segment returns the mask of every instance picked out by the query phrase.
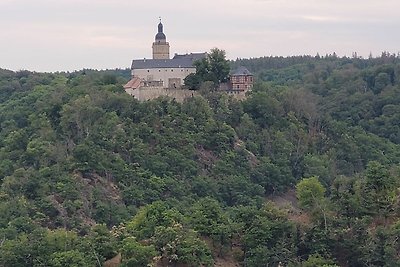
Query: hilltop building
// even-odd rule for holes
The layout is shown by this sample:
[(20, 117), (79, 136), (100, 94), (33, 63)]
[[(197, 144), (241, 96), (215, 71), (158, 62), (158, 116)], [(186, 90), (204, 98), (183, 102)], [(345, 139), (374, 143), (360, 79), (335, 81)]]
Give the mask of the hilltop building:
[(131, 70), (132, 78), (124, 87), (126, 92), (139, 100), (145, 100), (155, 98), (161, 95), (166, 95), (175, 98), (183, 98), (187, 95), (193, 95), (193, 91), (182, 89), (184, 83), (184, 79), (190, 74), (196, 72), (196, 68), (193, 65), (194, 61), (205, 57), (207, 53), (193, 53), (181, 55), (177, 54), (170, 60), (170, 47), (163, 30), (163, 25), (161, 21), (158, 25), (158, 31), (155, 37), (155, 40), (152, 45), (152, 49), (153, 59), (138, 59), (132, 61)]
[(222, 84), (221, 85), (219, 89), (222, 91), (239, 99), (243, 99), (247, 96), (246, 95), (247, 92), (252, 90), (254, 79), (253, 74), (246, 68), (242, 66), (240, 67), (230, 73), (228, 83)]
[[(182, 88), (184, 84), (184, 80), (189, 74), (197, 72), (193, 64), (195, 60), (200, 60), (206, 57), (206, 53), (175, 54), (170, 60), (170, 47), (165, 34), (161, 20), (160, 20), (155, 40), (152, 45), (152, 59), (136, 59), (132, 61), (131, 70), (131, 79), (124, 87), (126, 92), (141, 101), (152, 99), (163, 95), (172, 97), (179, 101), (183, 101), (184, 98), (197, 94), (197, 92)], [(229, 94), (239, 99), (245, 98), (245, 94), (253, 87), (253, 76), (245, 67), (241, 67), (230, 74), (229, 82), (221, 85), (220, 90)]]

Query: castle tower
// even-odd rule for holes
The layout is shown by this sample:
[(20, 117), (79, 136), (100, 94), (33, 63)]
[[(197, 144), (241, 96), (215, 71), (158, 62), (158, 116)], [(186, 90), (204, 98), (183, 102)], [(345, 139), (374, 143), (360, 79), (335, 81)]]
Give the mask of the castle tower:
[(158, 32), (155, 37), (155, 43), (154, 41), (152, 46), (153, 54), (153, 59), (169, 59), (169, 44), (170, 43), (166, 42), (166, 37), (164, 33), (163, 32), (163, 25), (160, 18), (160, 22), (158, 25)]

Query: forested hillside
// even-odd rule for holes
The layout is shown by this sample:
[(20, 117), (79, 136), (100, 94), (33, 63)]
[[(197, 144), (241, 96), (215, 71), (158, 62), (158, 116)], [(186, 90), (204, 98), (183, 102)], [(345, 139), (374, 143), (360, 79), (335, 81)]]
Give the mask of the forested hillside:
[(138, 102), (124, 92), (122, 86), (128, 79), (126, 71), (98, 71), (88, 70), (70, 73), (43, 73), (0, 71), (0, 266), (102, 266), (104, 262), (118, 255), (122, 258), (122, 266), (244, 266), (400, 266), (400, 58), (384, 52), (380, 58), (339, 58), (335, 55), (291, 57), (271, 57), (237, 60), (231, 66), (245, 66), (255, 74), (257, 82), (246, 100), (239, 102), (223, 94), (201, 89), (203, 96), (190, 98), (182, 103), (163, 97), (151, 101)]

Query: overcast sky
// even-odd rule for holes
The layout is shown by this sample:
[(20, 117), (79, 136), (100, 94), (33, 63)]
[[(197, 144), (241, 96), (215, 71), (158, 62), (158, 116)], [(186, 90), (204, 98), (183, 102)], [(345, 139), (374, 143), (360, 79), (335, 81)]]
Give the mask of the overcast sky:
[(400, 0), (200, 0), (156, 0), (150, 1), (120, 0), (0, 0), (0, 67), (15, 70), (27, 69), (34, 71), (70, 71), (85, 68), (105, 69), (110, 68), (129, 68), (132, 59), (151, 58), (151, 46), (157, 31), (158, 17), (162, 17), (165, 33), (171, 48), (171, 53), (203, 52), (215, 47), (226, 50), (229, 59), (267, 56), (312, 55), (336, 52), (340, 56), (351, 56), (354, 51), (365, 58), (369, 55), (378, 56), (383, 51), (398, 53), (400, 49)]

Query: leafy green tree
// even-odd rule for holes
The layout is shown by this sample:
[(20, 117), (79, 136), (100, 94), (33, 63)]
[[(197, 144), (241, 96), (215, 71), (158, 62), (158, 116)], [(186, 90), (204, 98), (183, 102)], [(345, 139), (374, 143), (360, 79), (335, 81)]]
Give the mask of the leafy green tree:
[(230, 65), (226, 59), (226, 52), (217, 48), (213, 48), (207, 56), (208, 61), (209, 65), (209, 71), (213, 74), (214, 74), (215, 78), (218, 83), (218, 84), (222, 82), (226, 82), (229, 74), (230, 69)]
[(272, 95), (266, 92), (258, 92), (251, 95), (244, 103), (244, 111), (250, 115), (253, 119), (260, 127), (265, 128), (269, 126), (277, 124), (282, 118), (283, 113), (283, 109), (281, 103)]
[(255, 207), (247, 207), (243, 209), (234, 210), (234, 216), (238, 216), (235, 220), (239, 225), (241, 231), (243, 231), (241, 235), (242, 245), (244, 256), (243, 262), (247, 266), (267, 266), (269, 265), (276, 266), (280, 264), (286, 265), (294, 261), (296, 257), (295, 236), (295, 229), (294, 224), (285, 219), (285, 215), (269, 202), (260, 209)]
[(278, 163), (274, 163), (267, 157), (262, 157), (255, 167), (251, 171), (251, 179), (256, 183), (264, 187), (266, 193), (271, 194), (285, 191), (294, 181), (289, 169), (284, 166)]
[(320, 212), (323, 216), (325, 230), (326, 232), (328, 227), (327, 223), (327, 201), (325, 198), (325, 189), (316, 176), (308, 178), (304, 178), (299, 182), (297, 183), (296, 188), (296, 195), (299, 202), (299, 206), (307, 210)]
[(350, 177), (338, 176), (332, 183), (331, 193), (330, 197), (331, 201), (335, 204), (334, 206), (337, 211), (341, 214), (344, 220), (349, 219), (349, 224), (351, 223), (351, 219), (359, 216), (363, 212), (359, 204), (359, 197), (357, 193), (358, 192), (359, 182), (354, 177)]
[(88, 266), (95, 266), (95, 264), (91, 263), (86, 257), (86, 256), (83, 252), (75, 250), (70, 250), (68, 251), (56, 252), (51, 255), (50, 264), (50, 266), (55, 267), (60, 267), (69, 266), (73, 267)]
[(361, 192), (362, 207), (364, 208), (366, 213), (374, 215), (379, 214), (383, 214), (385, 219), (394, 211), (396, 203), (398, 200), (398, 195), (396, 191), (396, 187), (398, 183), (394, 177), (389, 172), (387, 168), (383, 165), (375, 161), (373, 161), (368, 164), (366, 171), (365, 177), (365, 181), (362, 185)]
[(318, 203), (319, 202), (323, 200), (325, 192), (325, 188), (321, 184), (316, 176), (312, 176), (314, 177), (306, 178), (302, 179), (296, 186), (296, 194), (299, 201), (300, 206), (304, 208), (309, 209), (315, 207)]
[(153, 245), (143, 245), (136, 241), (134, 237), (126, 237), (122, 242), (122, 262), (121, 266), (126, 267), (137, 267), (146, 266), (151, 263), (153, 259), (157, 254)]
[(307, 260), (301, 263), (301, 266), (304, 267), (338, 267), (333, 260), (329, 259), (327, 259), (318, 254), (312, 254), (314, 255), (310, 255)]
[(213, 261), (210, 250), (205, 243), (199, 239), (194, 231), (190, 230), (186, 230), (179, 224), (175, 224), (169, 227), (160, 226), (156, 228), (153, 239), (158, 249), (162, 253), (162, 257), (170, 262), (183, 264), (187, 264), (190, 266), (212, 266)]
[(214, 83), (214, 88), (220, 85), (219, 84), (227, 81), (229, 75), (230, 69), (229, 63), (226, 59), (226, 52), (217, 48), (213, 48), (207, 55), (206, 57), (202, 59), (195, 62), (194, 64), (196, 68), (196, 73), (189, 75), (185, 78), (185, 84), (191, 89), (200, 89), (202, 82), (210, 81)]
[(317, 176), (325, 185), (327, 185), (331, 183), (332, 176), (331, 163), (327, 155), (322, 156), (318, 155), (308, 154), (304, 156), (303, 165), (304, 163), (304, 176), (307, 177)]
[(235, 132), (233, 128), (225, 123), (217, 122), (209, 123), (204, 130), (204, 143), (205, 148), (216, 151), (217, 153), (221, 153), (228, 150), (233, 147), (235, 136)]
[(187, 76), (186, 76), (184, 80), (185, 86), (189, 88), (191, 90), (196, 90), (200, 89), (200, 88), (202, 81), (202, 80), (199, 74), (195, 73), (192, 73)]
[(87, 237), (86, 235), (85, 241), (89, 243), (90, 248), (95, 252), (97, 258), (101, 259), (102, 261), (110, 259), (117, 255), (117, 240), (107, 228), (105, 225), (100, 224), (93, 227)]
[(390, 84), (390, 77), (387, 73), (383, 72), (380, 72), (375, 78), (375, 82), (373, 90), (375, 94), (377, 94), (381, 92), (386, 86)]
[(161, 201), (157, 201), (149, 205), (142, 207), (134, 217), (127, 225), (128, 231), (134, 233), (134, 235), (140, 239), (148, 238), (154, 235), (155, 228), (158, 226), (170, 226), (177, 222), (180, 222), (182, 219), (182, 214), (178, 210), (174, 209), (170, 209), (166, 203)]
[(61, 112), (61, 119), (60, 124), (66, 136), (76, 141), (89, 137), (93, 129), (98, 121), (104, 114), (104, 110), (98, 106), (94, 105), (93, 100), (88, 94), (84, 98), (80, 98), (64, 106)]

